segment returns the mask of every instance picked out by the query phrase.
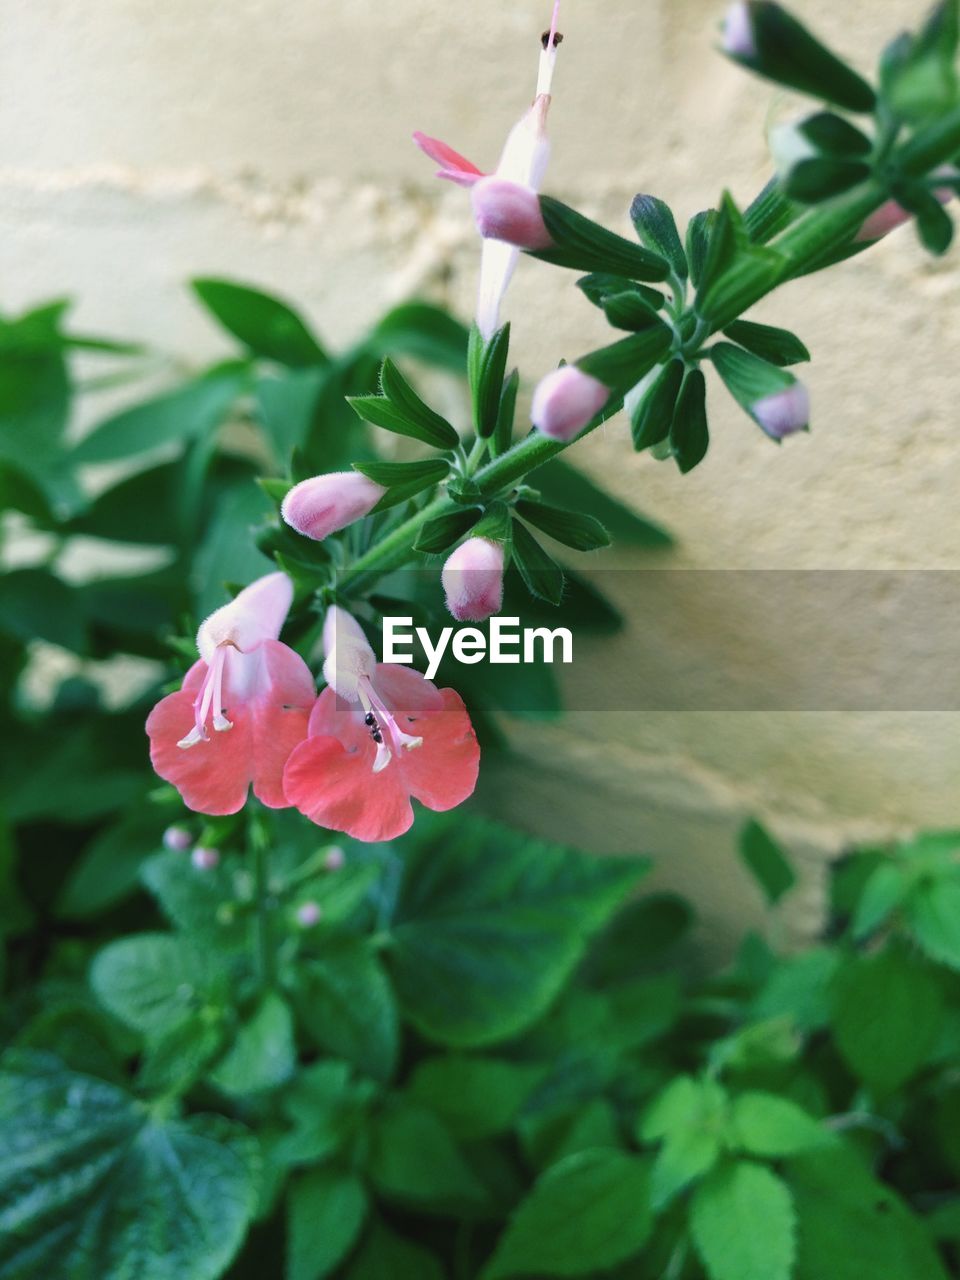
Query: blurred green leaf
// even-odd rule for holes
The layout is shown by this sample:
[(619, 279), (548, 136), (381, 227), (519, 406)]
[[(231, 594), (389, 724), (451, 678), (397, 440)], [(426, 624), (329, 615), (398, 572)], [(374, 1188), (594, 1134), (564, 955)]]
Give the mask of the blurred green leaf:
[(0, 630), (22, 641), (41, 640), (78, 652), (84, 652), (87, 646), (87, 629), (81, 593), (45, 569), (20, 569), (0, 575)]
[(337, 1268), (351, 1250), (361, 1232), (368, 1208), (368, 1197), (363, 1183), (356, 1174), (332, 1168), (317, 1168), (291, 1181), (287, 1199), (287, 1249), (286, 1280), (323, 1280)]
[(747, 1160), (719, 1166), (694, 1192), (690, 1210), (690, 1227), (693, 1238), (710, 1280), (791, 1280), (796, 1254), (796, 1217), (790, 1191), (781, 1179), (767, 1168)]
[(361, 1071), (375, 1079), (388, 1081), (395, 1070), (399, 1046), (398, 1018), (392, 992), (378, 958), (367, 940), (361, 937), (345, 937), (326, 944), (318, 958), (302, 959), (298, 964), (295, 1004), (306, 1031), (319, 1047), (351, 1062)]
[(327, 363), (327, 356), (301, 317), (287, 304), (255, 288), (222, 279), (198, 278), (192, 281), (192, 288), (201, 302), (227, 331), (247, 347), (254, 355), (296, 368)]
[(780, 900), (796, 883), (796, 875), (784, 851), (761, 824), (752, 818), (742, 830), (739, 840), (739, 851), (741, 859), (762, 891), (769, 906), (775, 906)]

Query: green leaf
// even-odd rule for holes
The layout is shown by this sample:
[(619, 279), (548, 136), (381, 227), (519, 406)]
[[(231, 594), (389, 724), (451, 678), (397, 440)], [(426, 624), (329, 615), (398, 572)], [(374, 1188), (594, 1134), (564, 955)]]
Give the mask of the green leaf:
[(954, 225), (951, 216), (933, 194), (926, 193), (912, 202), (915, 206), (917, 232), (925, 250), (936, 256), (943, 256), (952, 245), (954, 236)]
[(447, 1274), (434, 1255), (391, 1231), (378, 1221), (366, 1237), (344, 1273), (344, 1280), (406, 1280), (447, 1280)]
[(686, 248), (685, 253), (689, 266), (690, 280), (696, 290), (700, 288), (706, 263), (710, 243), (718, 216), (718, 211), (711, 209), (696, 214), (688, 224), (686, 235)]
[(838, 1049), (853, 1073), (878, 1094), (892, 1093), (917, 1073), (933, 1050), (941, 1025), (943, 998), (939, 982), (927, 966), (896, 945), (876, 954), (858, 957), (840, 971), (837, 978), (832, 1023)]
[(629, 331), (642, 331), (659, 321), (656, 312), (636, 290), (631, 289), (620, 293), (607, 295), (603, 302), (603, 309), (607, 319), (611, 326)]
[(800, 1107), (786, 1098), (764, 1092), (747, 1092), (733, 1100), (731, 1115), (731, 1138), (733, 1145), (747, 1154), (768, 1158), (779, 1158), (794, 1155), (835, 1140), (826, 1130)]
[(287, 1247), (286, 1280), (323, 1280), (335, 1271), (353, 1247), (361, 1232), (368, 1208), (367, 1194), (363, 1183), (355, 1173), (326, 1167), (312, 1170), (291, 1182), (287, 1200)]
[(360, 418), (382, 428), (397, 434), (423, 442), (433, 448), (445, 450), (456, 447), (460, 439), (452, 427), (436, 414), (437, 422), (442, 423), (442, 428), (431, 422), (424, 416), (411, 412), (406, 401), (397, 404), (385, 395), (346, 396), (347, 401)]
[(858, 901), (852, 924), (853, 935), (856, 940), (862, 941), (887, 921), (889, 917), (901, 903), (906, 895), (909, 885), (906, 869), (899, 863), (885, 859), (871, 874)]
[(658, 1214), (684, 1189), (710, 1172), (719, 1158), (722, 1148), (720, 1134), (704, 1129), (684, 1128), (667, 1136), (655, 1159), (651, 1172), (651, 1206)]
[(216, 868), (197, 869), (187, 855), (176, 851), (165, 851), (149, 859), (143, 866), (142, 879), (145, 886), (157, 900), (165, 916), (175, 927), (196, 940), (222, 951), (242, 949), (248, 945), (250, 928), (248, 915), (234, 910), (238, 896), (234, 875), (228, 865), (222, 861)]
[(363, 937), (346, 937), (327, 945), (319, 958), (298, 961), (298, 982), (295, 1001), (299, 1016), (313, 1041), (325, 1051), (346, 1059), (367, 1075), (380, 1080), (388, 1080), (395, 1070), (399, 1041), (397, 1012), (390, 986), (374, 951)]
[(0, 511), (13, 510), (22, 512), (43, 528), (48, 528), (57, 522), (46, 495), (40, 485), (22, 468), (0, 461)]
[(368, 1173), (377, 1190), (386, 1197), (423, 1207), (483, 1204), (488, 1198), (485, 1189), (472, 1172), (440, 1118), (430, 1109), (403, 1098), (394, 1098), (389, 1101), (372, 1125), (372, 1143)]
[(424, 1059), (416, 1066), (407, 1086), (411, 1098), (431, 1107), (437, 1112), (458, 1141), (472, 1141), (505, 1133), (512, 1128), (524, 1103), (546, 1072), (543, 1066), (487, 1057), (451, 1055)]
[(200, 278), (192, 280), (192, 287), (198, 298), (226, 330), (247, 347), (254, 355), (293, 367), (301, 367), (326, 364), (329, 359), (303, 320), (289, 305), (255, 288), (220, 279)]
[(718, 373), (732, 396), (748, 415), (763, 428), (755, 410), (758, 403), (795, 385), (797, 381), (793, 374), (741, 348), (728, 343), (716, 343), (710, 350), (710, 356)]
[(406, 852), (406, 867), (392, 931), (394, 943), (388, 954), (397, 995), (408, 1018), (429, 1038), (457, 1047), (480, 1046), (504, 1039), (533, 1022), (550, 1004), (583, 954), (587, 938), (601, 926), (639, 878), (643, 865), (622, 859), (603, 859), (527, 838), (494, 825), (460, 818), (418, 824), (419, 839)]
[(369, 1081), (350, 1081), (351, 1069), (345, 1061), (327, 1059), (302, 1069), (277, 1097), (278, 1104), (292, 1126), (274, 1146), (275, 1157), (282, 1163), (291, 1166), (314, 1163), (328, 1159), (339, 1151), (349, 1149), (367, 1124), (369, 1109), (377, 1088)]
[(462, 375), (465, 367), (468, 337), (467, 329), (445, 310), (435, 305), (423, 302), (411, 302), (397, 306), (382, 317), (366, 340), (366, 345), (378, 355), (409, 355)]
[(850, 190), (870, 178), (871, 170), (869, 164), (848, 160), (829, 157), (814, 158), (800, 160), (793, 166), (784, 182), (784, 189), (789, 198), (804, 204), (816, 204), (830, 199)]
[(483, 1275), (483, 1280), (499, 1280), (519, 1276), (593, 1276), (631, 1258), (643, 1247), (650, 1235), (652, 1222), (648, 1202), (648, 1173), (646, 1163), (637, 1157), (613, 1150), (597, 1149), (569, 1156), (545, 1172), (513, 1215)]
[(610, 545), (611, 539), (601, 523), (591, 516), (524, 499), (515, 504), (518, 514), (549, 536), (567, 546), (580, 551), (591, 551)]
[(152, 1037), (144, 1047), (136, 1082), (138, 1090), (150, 1094), (174, 1093), (180, 1097), (205, 1075), (214, 1059), (222, 1052), (225, 1034), (224, 1019), (220, 1010), (202, 1009), (188, 1017), (160, 1035)]
[(173, 444), (184, 444), (193, 439), (211, 435), (223, 422), (249, 382), (249, 368), (244, 362), (234, 361), (218, 365), (178, 389), (133, 406), (99, 424), (77, 444), (71, 456), (76, 462), (85, 464), (112, 461)]
[(279, 1087), (293, 1076), (297, 1061), (292, 1014), (287, 1003), (276, 993), (268, 993), (251, 1016), (240, 1024), (232, 1044), (211, 1074), (210, 1079), (215, 1086), (230, 1095), (256, 1094)]
[(0, 1130), (7, 1136), (0, 1146), (0, 1268), (5, 1280), (35, 1280), (39, 1276), (69, 1276), (71, 1280), (127, 1280), (133, 1267), (139, 1280), (215, 1280), (223, 1274), (240, 1247), (256, 1206), (258, 1161), (254, 1139), (246, 1130), (221, 1118), (206, 1115), (165, 1119), (113, 1085), (68, 1071), (48, 1055), (18, 1052), (6, 1054), (0, 1074)]
[(696, 1188), (691, 1202), (690, 1227), (696, 1247), (711, 1280), (791, 1280), (796, 1249), (796, 1217), (790, 1192), (782, 1180), (769, 1170), (752, 1162), (741, 1161), (720, 1167)]
[(832, 156), (865, 157), (870, 154), (872, 147), (870, 139), (859, 129), (844, 118), (828, 111), (822, 111), (804, 119), (795, 127), (818, 151)]
[(728, 325), (724, 331), (726, 336), (758, 357), (772, 364), (783, 367), (810, 360), (810, 352), (796, 335), (784, 329), (742, 320)]
[(870, 1176), (858, 1157), (839, 1143), (826, 1152), (812, 1153), (790, 1160), (786, 1170), (798, 1215), (798, 1250), (795, 1280), (861, 1280), (870, 1276), (880, 1280), (947, 1280), (947, 1274), (920, 1220), (891, 1189)]
[(673, 213), (665, 202), (651, 195), (639, 194), (633, 198), (630, 210), (630, 216), (640, 240), (651, 250), (669, 263), (672, 272), (681, 280), (686, 280), (688, 272), (688, 265)]
[(587, 476), (562, 459), (556, 458), (535, 471), (533, 481), (544, 499), (557, 506), (589, 511), (601, 522), (616, 542), (643, 547), (665, 547), (671, 545), (673, 540), (667, 532), (608, 494)]
[(491, 454), (494, 458), (505, 452), (512, 444), (517, 399), (520, 379), (518, 370), (514, 369), (504, 382), (491, 444)]
[(625, 404), (629, 411), (634, 448), (639, 451), (660, 443), (669, 437), (684, 376), (684, 364), (682, 360), (671, 359), (664, 366), (651, 372), (648, 379), (627, 396)]
[(485, 339), (476, 325), (471, 328), (468, 350), (467, 364), (473, 414), (473, 423), (478, 436), (484, 439), (494, 434), (499, 419), (510, 339), (510, 325), (506, 324), (495, 332), (489, 340)]
[(562, 569), (543, 549), (522, 524), (515, 523), (513, 527), (512, 560), (531, 595), (555, 605), (559, 604), (563, 591), (564, 578)]
[(427, 405), (403, 376), (393, 362), (388, 358), (383, 363), (380, 376), (382, 392), (398, 410), (419, 427), (423, 433), (419, 438), (440, 448), (456, 448), (460, 440), (455, 430), (446, 420)]
[(933, 961), (944, 964), (955, 970), (960, 970), (960, 879), (953, 873), (920, 884), (911, 895), (908, 904), (908, 918), (913, 935), (923, 950)]
[(326, 369), (307, 368), (267, 372), (257, 378), (255, 389), (255, 411), (259, 424), (272, 446), (274, 458), (279, 467), (285, 468), (294, 450), (304, 447), (309, 438), (322, 393), (331, 379)]
[(704, 375), (698, 368), (687, 373), (678, 397), (669, 436), (670, 449), (681, 473), (686, 474), (697, 466), (706, 455), (709, 444), (709, 431), (706, 412), (706, 385)]
[(752, 875), (770, 906), (775, 906), (780, 900), (796, 883), (796, 875), (783, 849), (756, 820), (751, 819), (742, 830), (739, 840), (739, 851), (741, 859)]
[(105, 1008), (124, 1023), (148, 1035), (162, 1034), (182, 1021), (209, 998), (210, 978), (203, 954), (185, 941), (166, 934), (140, 934), (122, 938), (110, 943), (97, 954), (91, 969), (90, 981), (97, 998)]
[(444, 553), (469, 532), (477, 522), (480, 514), (476, 509), (457, 511), (438, 517), (423, 524), (414, 544), (414, 550), (430, 554)]
[(643, 1141), (650, 1142), (692, 1129), (713, 1129), (718, 1131), (727, 1105), (726, 1091), (713, 1080), (681, 1075), (676, 1077), (652, 1101), (638, 1127), (638, 1134)]
[(576, 362), (582, 371), (599, 380), (613, 391), (623, 392), (640, 381), (647, 373), (661, 361), (670, 348), (673, 334), (669, 327), (659, 319), (642, 331), (592, 352)]
[(450, 470), (449, 463), (440, 459), (434, 459), (406, 463), (372, 462), (354, 464), (354, 469), (388, 490), (379, 501), (373, 511), (378, 512), (399, 504), (436, 485), (446, 478)]
[(126, 897), (137, 888), (143, 862), (161, 846), (161, 831), (155, 815), (146, 816), (137, 811), (100, 830), (95, 838), (87, 844), (73, 865), (60, 893), (57, 906), (58, 915), (70, 919), (80, 919), (95, 915)]
[(830, 990), (841, 962), (839, 951), (823, 946), (808, 950), (798, 955), (781, 960), (758, 993), (750, 1012), (758, 1019), (789, 1019), (790, 1024), (804, 1031), (821, 1030), (829, 1023), (831, 1007)]
[(709, 239), (699, 276), (698, 293), (698, 304), (702, 303), (707, 293), (731, 267), (737, 254), (738, 245), (748, 239), (742, 216), (729, 192), (724, 192), (719, 209), (713, 218), (705, 215), (709, 222)]
[(22, 641), (42, 640), (81, 653), (85, 651), (87, 643), (87, 625), (80, 592), (46, 570), (25, 568), (4, 572), (0, 577), (0, 632)]
[(742, 56), (733, 55), (735, 60), (773, 81), (854, 112), (872, 112), (877, 98), (871, 86), (846, 64), (824, 46), (798, 21), (781, 6), (768, 0), (754, 0), (749, 7), (756, 54)]
[(796, 215), (796, 207), (784, 195), (779, 178), (775, 174), (745, 210), (743, 216), (744, 227), (749, 240), (753, 243), (761, 245), (765, 244), (791, 223)]
[(602, 309), (607, 298), (629, 292), (637, 297), (637, 299), (655, 311), (661, 309), (665, 303), (665, 296), (659, 291), (632, 281), (625, 277), (605, 272), (593, 272), (577, 280), (576, 285), (590, 302)]
[(545, 225), (555, 244), (554, 248), (535, 252), (530, 255), (559, 266), (592, 272), (610, 273), (623, 276), (631, 280), (656, 282), (667, 279), (670, 267), (664, 259), (606, 229), (553, 198), (540, 195), (540, 205)]

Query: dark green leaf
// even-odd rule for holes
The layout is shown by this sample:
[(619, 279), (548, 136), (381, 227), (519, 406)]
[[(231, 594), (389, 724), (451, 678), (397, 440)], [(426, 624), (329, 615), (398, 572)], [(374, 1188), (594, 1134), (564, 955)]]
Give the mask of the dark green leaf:
[(403, 502), (425, 490), (434, 486), (446, 478), (450, 469), (448, 462), (438, 459), (406, 463), (391, 463), (381, 462), (355, 463), (353, 468), (388, 490), (373, 510), (380, 511)]
[(421, 302), (411, 302), (395, 307), (381, 319), (365, 342), (378, 355), (409, 355), (462, 375), (466, 360), (468, 333), (465, 327), (445, 310), (432, 304)]
[(137, 888), (142, 865), (149, 855), (156, 853), (161, 844), (161, 831), (156, 815), (135, 812), (102, 829), (84, 849), (72, 867), (58, 899), (58, 914), (67, 918), (84, 918), (102, 911), (129, 895)]
[(247, 347), (254, 355), (294, 367), (327, 364), (327, 356), (303, 320), (289, 305), (255, 288), (220, 279), (201, 278), (192, 280), (192, 287), (200, 300), (226, 330)]
[(729, 193), (725, 191), (719, 210), (709, 224), (709, 240), (699, 279), (698, 292), (701, 301), (707, 293), (731, 267), (737, 254), (738, 246), (748, 238), (742, 215)]
[(328, 1167), (311, 1170), (291, 1183), (287, 1199), (287, 1249), (286, 1280), (323, 1280), (337, 1269), (354, 1245), (362, 1229), (368, 1206), (367, 1195), (363, 1182), (353, 1173)]
[(642, 331), (592, 352), (576, 362), (578, 367), (614, 391), (622, 393), (637, 383), (659, 363), (670, 348), (673, 336), (670, 328), (660, 320), (657, 320)]
[(688, 261), (691, 282), (695, 288), (699, 289), (706, 264), (709, 246), (718, 216), (717, 210), (710, 209), (696, 214), (689, 222), (686, 235), (686, 257)]
[(435, 1110), (445, 1122), (452, 1134), (460, 1141), (471, 1141), (508, 1132), (513, 1126), (524, 1102), (545, 1074), (546, 1068), (537, 1065), (487, 1057), (452, 1055), (425, 1059), (417, 1065), (408, 1084), (410, 1096)]
[(869, 156), (872, 146), (870, 139), (859, 129), (844, 118), (831, 112), (823, 111), (806, 118), (795, 127), (814, 146), (821, 152), (831, 156), (864, 157)]
[(543, 498), (556, 505), (590, 512), (601, 521), (616, 542), (642, 547), (667, 547), (674, 541), (665, 530), (635, 512), (597, 486), (594, 481), (562, 459), (556, 458), (534, 472), (533, 481)]
[(210, 999), (211, 989), (209, 971), (203, 952), (184, 941), (166, 933), (129, 935), (110, 943), (98, 953), (91, 968), (90, 981), (97, 998), (108, 1011), (127, 1025), (148, 1035), (160, 1035), (171, 1029)]
[(416, 423), (422, 430), (421, 439), (440, 448), (455, 449), (460, 441), (455, 430), (444, 418), (429, 407), (415, 391), (389, 358), (384, 361), (380, 375), (382, 392), (410, 421)]
[(602, 308), (606, 298), (613, 295), (629, 292), (634, 294), (654, 310), (659, 310), (664, 306), (665, 296), (657, 290), (634, 282), (625, 277), (605, 272), (594, 272), (583, 277), (576, 282), (577, 286), (594, 305)]
[(286, 1001), (276, 993), (268, 992), (251, 1015), (241, 1023), (226, 1053), (209, 1076), (213, 1084), (227, 1094), (245, 1096), (277, 1088), (290, 1079), (296, 1069), (297, 1061), (292, 1014)]
[(639, 194), (632, 200), (630, 215), (639, 238), (652, 251), (668, 262), (673, 273), (681, 280), (687, 279), (688, 265), (673, 213), (665, 202), (651, 195)]
[(325, 946), (320, 958), (303, 960), (298, 963), (297, 1011), (308, 1033), (319, 1047), (351, 1062), (362, 1072), (376, 1079), (388, 1080), (395, 1070), (399, 1039), (397, 1012), (390, 986), (378, 959), (366, 940), (360, 937), (347, 937)]
[(690, 1212), (691, 1233), (710, 1280), (791, 1280), (796, 1252), (796, 1218), (791, 1194), (784, 1182), (767, 1168), (748, 1161), (739, 1161), (718, 1167), (694, 1192)]
[(805, 204), (814, 204), (828, 200), (849, 190), (868, 179), (870, 175), (870, 167), (866, 164), (848, 160), (823, 157), (802, 160), (792, 167), (784, 183), (785, 192), (789, 198)]
[(474, 426), (478, 436), (485, 439), (495, 433), (504, 391), (504, 380), (510, 340), (510, 325), (506, 324), (497, 330), (489, 340), (485, 339), (476, 325), (472, 327), (469, 340), (467, 363), (473, 413)]
[(726, 336), (755, 355), (772, 364), (783, 367), (810, 360), (810, 354), (806, 347), (796, 335), (784, 329), (742, 320), (728, 325), (724, 331)]
[(326, 370), (313, 368), (266, 373), (257, 378), (255, 392), (257, 417), (272, 446), (275, 461), (284, 468), (295, 449), (302, 448), (308, 439), (321, 393), (330, 376)]
[(475, 510), (463, 510), (450, 513), (426, 522), (421, 528), (414, 545), (414, 550), (430, 554), (437, 554), (445, 551), (461, 539), (476, 523), (480, 513)]
[(448, 449), (456, 447), (459, 439), (453, 428), (437, 415), (437, 422), (443, 426), (428, 422), (424, 416), (412, 414), (406, 402), (397, 403), (385, 396), (347, 396), (348, 402), (360, 418), (384, 429), (422, 442), (436, 449)]
[(562, 569), (543, 549), (533, 536), (521, 524), (513, 524), (512, 560), (531, 595), (555, 605), (559, 604), (563, 591), (564, 578)]
[(514, 369), (504, 382), (494, 431), (490, 446), (491, 456), (495, 457), (505, 452), (512, 443), (518, 391), (520, 379), (518, 370)]
[(952, 218), (934, 195), (927, 193), (926, 198), (918, 199), (918, 207), (916, 211), (916, 219), (917, 231), (922, 244), (932, 255), (939, 256), (945, 254), (952, 244), (954, 236), (954, 226)]
[(730, 393), (747, 414), (765, 430), (756, 412), (757, 404), (795, 385), (797, 380), (793, 374), (740, 347), (720, 342), (708, 349), (710, 356), (718, 373)]
[(955, 970), (960, 970), (960, 880), (955, 872), (939, 876), (919, 885), (910, 897), (907, 910), (910, 927), (916, 940), (930, 958)]
[(670, 268), (664, 259), (606, 229), (553, 198), (541, 195), (540, 203), (545, 225), (555, 244), (555, 248), (536, 252), (531, 255), (553, 264), (589, 272), (602, 272), (625, 276), (631, 280), (656, 282), (667, 279)]
[(620, 293), (607, 295), (603, 302), (603, 309), (608, 321), (613, 327), (633, 332), (643, 330), (658, 322), (656, 312), (636, 290), (627, 290)]
[(784, 195), (779, 178), (775, 175), (766, 185), (745, 210), (743, 216), (744, 224), (749, 240), (753, 243), (761, 245), (768, 243), (773, 237), (790, 225), (796, 215), (796, 208)]
[(682, 360), (672, 359), (660, 369), (649, 376), (653, 379), (641, 394), (631, 393), (627, 398), (634, 447), (639, 451), (661, 442), (669, 436), (684, 375), (684, 364)]
[(671, 452), (681, 472), (685, 474), (696, 467), (705, 457), (709, 443), (709, 431), (706, 412), (706, 387), (704, 375), (698, 368), (687, 373), (677, 401), (669, 436)]
[(87, 644), (87, 623), (84, 614), (82, 594), (45, 569), (19, 569), (0, 574), (0, 631), (22, 641), (41, 640), (78, 652), (84, 652)]
[(741, 859), (762, 891), (768, 904), (774, 906), (796, 883), (796, 875), (783, 849), (757, 821), (751, 819), (742, 830), (739, 841), (739, 851)]
[(377, 1221), (344, 1272), (344, 1280), (396, 1280), (447, 1280), (447, 1275), (434, 1255), (391, 1231)]
[(380, 1194), (416, 1205), (433, 1207), (483, 1204), (487, 1199), (486, 1192), (459, 1151), (449, 1132), (435, 1112), (405, 1098), (390, 1099), (374, 1123), (369, 1170), (370, 1177)]
[(599, 521), (592, 516), (575, 512), (528, 500), (522, 500), (516, 504), (517, 513), (542, 532), (567, 546), (580, 551), (591, 551), (610, 545), (610, 536)]

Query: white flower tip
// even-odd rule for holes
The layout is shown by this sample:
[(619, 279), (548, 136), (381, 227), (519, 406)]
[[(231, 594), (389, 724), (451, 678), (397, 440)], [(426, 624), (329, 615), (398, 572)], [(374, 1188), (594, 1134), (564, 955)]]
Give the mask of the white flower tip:
[(531, 420), (539, 430), (550, 438), (566, 442), (574, 438), (603, 407), (609, 398), (610, 391), (603, 383), (582, 371), (575, 365), (566, 365), (551, 372), (542, 379), (535, 390), (531, 410)]
[(268, 639), (277, 639), (293, 601), (294, 587), (286, 573), (276, 572), (264, 576), (243, 589), (233, 600), (210, 615), (200, 626), (197, 636), (197, 646), (201, 656), (208, 664), (212, 662), (217, 646), (230, 644), (242, 652), (249, 652)]
[(522, 249), (541, 250), (551, 247), (553, 241), (545, 226), (537, 193), (529, 187), (493, 175), (482, 179), (472, 187), (471, 198), (477, 229), (482, 237), (505, 242)]
[(323, 666), (324, 678), (340, 697), (352, 703), (359, 699), (359, 683), (362, 678), (372, 679), (376, 668), (376, 657), (360, 625), (352, 615), (337, 605), (328, 609), (324, 622), (323, 633), (323, 645), (326, 656)]
[(357, 471), (329, 473), (309, 478), (295, 485), (286, 495), (281, 506), (281, 518), (299, 533), (314, 540), (320, 541), (369, 514), (386, 490)]
[(808, 390), (804, 384), (798, 381), (792, 385), (759, 400), (752, 405), (752, 414), (764, 431), (773, 438), (778, 440), (809, 427), (810, 403)]
[(757, 57), (757, 48), (749, 2), (738, 0), (728, 10), (723, 24), (722, 47), (725, 52), (734, 57), (746, 59), (751, 59)]
[(504, 549), (498, 542), (479, 536), (469, 539), (454, 550), (444, 564), (441, 575), (448, 611), (459, 621), (483, 621), (501, 611), (503, 596)]

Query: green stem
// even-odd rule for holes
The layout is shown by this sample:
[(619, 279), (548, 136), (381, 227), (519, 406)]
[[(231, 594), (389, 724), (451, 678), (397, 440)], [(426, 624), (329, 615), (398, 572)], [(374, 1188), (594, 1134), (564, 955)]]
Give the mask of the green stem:
[(274, 952), (270, 924), (270, 896), (268, 858), (269, 848), (269, 838), (261, 814), (253, 814), (250, 826), (250, 845), (252, 856), (255, 885), (257, 953), (261, 986), (266, 990), (274, 984)]

